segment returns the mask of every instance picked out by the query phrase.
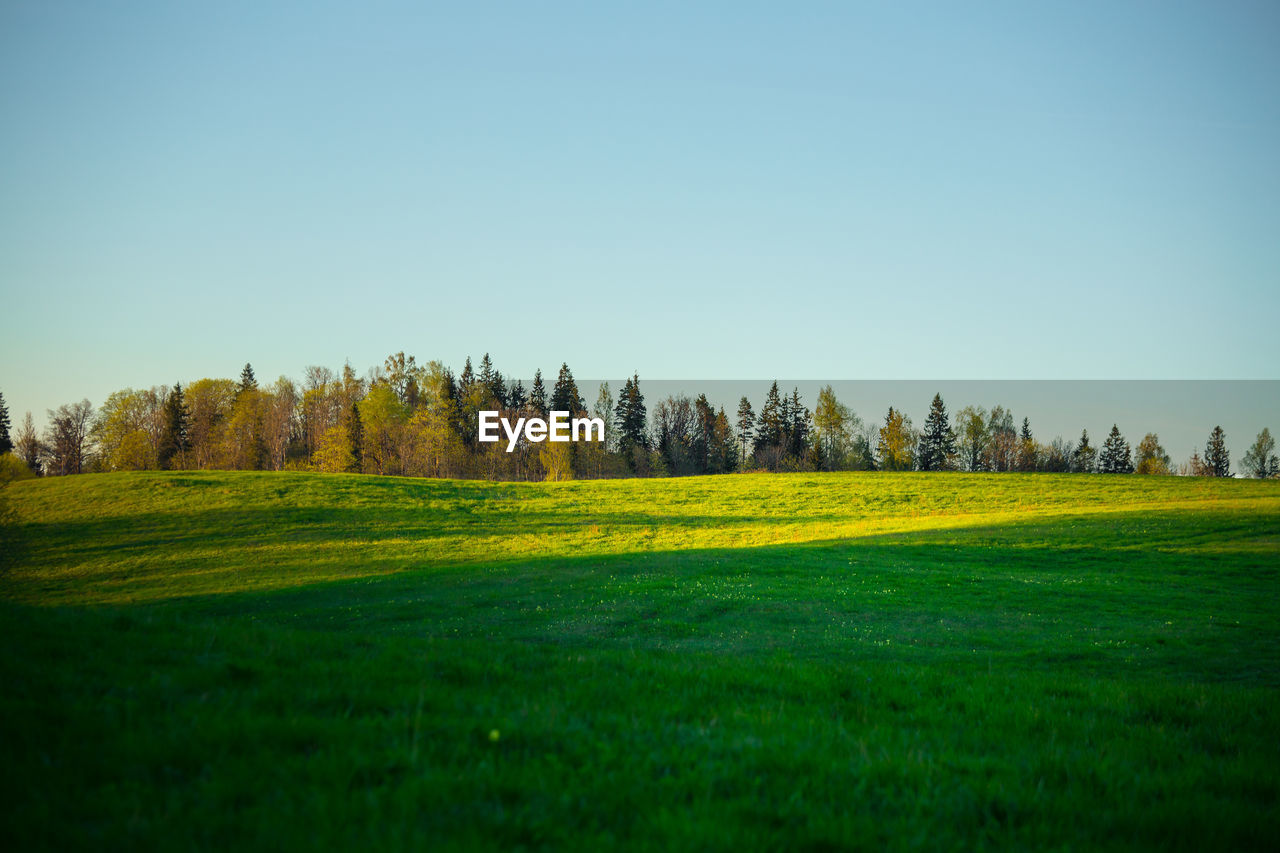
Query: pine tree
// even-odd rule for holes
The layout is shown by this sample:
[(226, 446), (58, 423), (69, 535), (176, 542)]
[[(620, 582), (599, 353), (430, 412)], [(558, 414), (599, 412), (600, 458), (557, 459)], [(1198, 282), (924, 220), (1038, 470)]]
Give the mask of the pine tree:
[(11, 425), (9, 411), (4, 401), (3, 394), (0, 392), (0, 455), (8, 453), (12, 450), (14, 446), (11, 438), (10, 429)]
[(1080, 473), (1092, 473), (1094, 469), (1096, 456), (1096, 450), (1090, 445), (1087, 430), (1082, 430), (1081, 438), (1073, 454), (1073, 470)]
[(363, 455), (364, 433), (363, 424), (357, 402), (352, 402), (347, 422), (347, 433), (351, 448), (351, 454), (354, 461), (353, 471), (357, 473), (363, 471)]
[(1031, 472), (1037, 470), (1037, 453), (1035, 443), (1029, 423), (1029, 418), (1024, 417), (1021, 430), (1017, 463), (1018, 470), (1025, 472)]
[(239, 384), (237, 390), (237, 397), (244, 392), (258, 389), (258, 384), (252, 367), (250, 363), (246, 363), (242, 371)]
[(755, 417), (752, 407), (747, 397), (743, 396), (740, 400), (737, 412), (737, 438), (739, 446), (739, 466), (744, 467), (749, 444), (754, 433)]
[(545, 417), (548, 411), (547, 406), (547, 396), (540, 369), (537, 369), (535, 373), (529, 397), (529, 404), (531, 409), (538, 415)]
[(1122, 437), (1117, 425), (1113, 424), (1112, 429), (1104, 444), (1098, 459), (1098, 472), (1105, 474), (1128, 474), (1133, 472), (1129, 443)]
[(164, 406), (164, 428), (159, 442), (158, 453), (158, 464), (161, 470), (168, 470), (174, 467), (174, 460), (178, 459), (178, 464), (182, 466), (184, 456), (189, 447), (188, 437), (189, 415), (180, 383), (175, 383), (173, 389), (167, 397)]
[(528, 393), (524, 388), (522, 381), (517, 379), (514, 384), (509, 386), (506, 397), (507, 405), (511, 408), (517, 410), (521, 409), (528, 403), (529, 399)]
[(766, 450), (781, 445), (784, 437), (784, 415), (788, 414), (784, 409), (784, 403), (779, 391), (776, 381), (773, 381), (759, 415), (755, 432), (753, 454), (760, 458)]
[(505, 377), (496, 368), (492, 370), (490, 379), (488, 385), (490, 395), (501, 410), (511, 406), (511, 401), (507, 389)]
[(715, 435), (715, 412), (704, 394), (699, 394), (694, 403), (694, 419), (691, 452), (695, 474), (710, 473)]
[(464, 397), (468, 395), (472, 388), (475, 382), (475, 377), (470, 357), (468, 356), (465, 361), (463, 370), (459, 377), (460, 391)]
[(797, 388), (793, 387), (793, 392), (789, 399), (788, 413), (787, 448), (788, 454), (799, 462), (803, 462), (808, 454), (809, 437), (812, 431), (812, 414), (802, 403)]
[(951, 469), (956, 452), (956, 437), (949, 424), (949, 418), (940, 394), (935, 394), (921, 435), (918, 443), (917, 466), (921, 471), (937, 471)]
[(552, 392), (550, 404), (550, 411), (568, 411), (571, 417), (585, 412), (586, 407), (581, 397), (571, 372), (566, 363), (562, 363), (557, 380)]
[(1230, 477), (1229, 453), (1225, 444), (1225, 435), (1220, 425), (1214, 427), (1206, 447), (1206, 452), (1204, 456), (1204, 460), (1212, 476), (1219, 477)]
[(637, 453), (647, 454), (648, 442), (645, 430), (647, 421), (647, 413), (643, 396), (639, 388), (638, 374), (634, 374), (632, 378), (626, 380), (615, 405), (615, 420), (618, 433), (619, 448), (632, 471), (637, 470), (637, 463), (645, 461), (637, 457)]

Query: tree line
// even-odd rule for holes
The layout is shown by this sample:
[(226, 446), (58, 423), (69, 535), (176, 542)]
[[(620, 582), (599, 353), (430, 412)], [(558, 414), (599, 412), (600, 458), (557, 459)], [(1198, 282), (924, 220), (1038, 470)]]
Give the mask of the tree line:
[[(757, 410), (744, 395), (732, 416), (704, 396), (671, 395), (648, 407), (637, 374), (626, 380), (616, 396), (606, 382), (588, 404), (566, 363), (551, 384), (537, 370), (530, 385), (503, 376), (486, 353), (475, 368), (468, 357), (461, 373), (397, 352), (361, 378), (348, 363), (338, 372), (319, 366), (306, 367), (301, 384), (284, 376), (264, 386), (246, 363), (238, 380), (204, 378), (189, 384), (116, 391), (96, 410), (87, 399), (48, 411), (48, 425), (38, 433), (29, 412), (15, 431), (0, 393), (0, 452), (10, 470), (49, 476), (104, 471), (155, 469), (309, 470), (410, 476), (526, 480), (715, 474), (743, 471), (831, 471), (848, 470), (1174, 474), (1224, 477), (1233, 474), (1222, 428), (1211, 430), (1204, 451), (1175, 467), (1153, 432), (1132, 447), (1115, 425), (1098, 448), (1084, 429), (1078, 441), (1036, 439), (1028, 417), (1018, 422), (1005, 407), (965, 406), (951, 417), (941, 396), (936, 394), (921, 429), (899, 409), (890, 406), (882, 422), (867, 424), (825, 386), (810, 410), (796, 388), (785, 394), (774, 381)], [(496, 409), (505, 418), (546, 417), (550, 410), (601, 419), (606, 426), (604, 443), (520, 443), (510, 454), (504, 444), (478, 442), (479, 411)], [(1240, 475), (1275, 478), (1280, 469), (1270, 431), (1264, 428), (1241, 461)]]

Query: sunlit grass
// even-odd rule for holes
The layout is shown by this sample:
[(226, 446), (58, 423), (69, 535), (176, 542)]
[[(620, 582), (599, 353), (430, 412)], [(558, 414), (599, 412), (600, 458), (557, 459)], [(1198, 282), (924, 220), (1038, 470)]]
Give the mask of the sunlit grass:
[(548, 484), (449, 482), (346, 476), (202, 473), (86, 476), (13, 485), (18, 527), (3, 533), (15, 559), (0, 580), (5, 782), (0, 794), (6, 836), (28, 846), (260, 846), (782, 848), (813, 846), (1262, 847), (1280, 830), (1280, 491), (1275, 483), (1101, 476), (802, 475)]

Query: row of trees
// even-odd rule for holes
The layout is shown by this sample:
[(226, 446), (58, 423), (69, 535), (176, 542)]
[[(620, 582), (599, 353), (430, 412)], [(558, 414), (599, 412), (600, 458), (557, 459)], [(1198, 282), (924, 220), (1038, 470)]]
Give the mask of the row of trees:
[[(1115, 426), (1098, 449), (1084, 430), (1078, 441), (1037, 441), (1025, 416), (1019, 426), (1008, 409), (966, 406), (951, 419), (940, 395), (934, 397), (923, 427), (917, 430), (904, 412), (891, 406), (880, 425), (868, 425), (836, 397), (830, 385), (822, 389), (811, 412), (796, 389), (784, 394), (774, 382), (757, 412), (747, 397), (740, 399), (734, 419), (703, 396), (669, 396), (648, 410), (638, 375), (626, 380), (616, 399), (606, 382), (589, 406), (566, 363), (549, 389), (537, 370), (530, 386), (505, 378), (486, 354), (475, 369), (469, 357), (460, 375), (436, 361), (422, 364), (398, 351), (362, 378), (348, 364), (337, 374), (326, 367), (307, 367), (301, 385), (286, 377), (262, 386), (247, 363), (237, 380), (205, 378), (186, 385), (114, 392), (96, 412), (87, 399), (51, 410), (44, 433), (37, 433), (29, 412), (15, 432), (0, 394), (0, 454), (12, 453), (34, 474), (58, 475), (109, 470), (207, 468), (262, 470), (298, 469), (418, 476), (527, 480), (729, 473), (742, 470), (811, 470), (1030, 471), (1231, 476), (1223, 429), (1215, 426), (1204, 449), (1175, 470), (1155, 433), (1147, 433), (1133, 449)], [(509, 454), (504, 443), (478, 442), (478, 412), (495, 409), (511, 420), (561, 411), (605, 421), (605, 443), (521, 443)], [(1241, 463), (1244, 476), (1275, 477), (1280, 469), (1269, 430), (1263, 429)]]

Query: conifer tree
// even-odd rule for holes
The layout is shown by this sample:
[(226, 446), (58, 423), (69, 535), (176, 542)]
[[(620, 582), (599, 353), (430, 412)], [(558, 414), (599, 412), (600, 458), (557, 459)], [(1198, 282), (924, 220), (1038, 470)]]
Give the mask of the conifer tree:
[(1037, 470), (1037, 452), (1028, 417), (1024, 417), (1021, 430), (1017, 462), (1018, 470), (1025, 472), (1029, 472)]
[(237, 396), (247, 391), (256, 390), (258, 386), (254, 372), (250, 363), (246, 363), (242, 371), (239, 384), (237, 390)]
[(1104, 444), (1098, 459), (1098, 472), (1105, 474), (1128, 474), (1133, 472), (1130, 449), (1129, 445), (1120, 432), (1114, 423), (1112, 429)]
[(647, 454), (648, 442), (645, 431), (647, 420), (647, 413), (643, 396), (639, 388), (638, 373), (625, 382), (615, 406), (615, 418), (619, 447), (631, 470), (637, 470), (637, 463), (645, 461), (637, 457), (637, 454)]
[(9, 411), (4, 401), (3, 394), (0, 392), (0, 455), (8, 453), (14, 448), (10, 432), (11, 425)]
[(363, 455), (364, 433), (363, 424), (357, 402), (353, 402), (351, 406), (347, 421), (347, 433), (351, 448), (351, 455), (354, 462), (353, 471), (358, 473), (363, 471)]
[(547, 396), (540, 369), (535, 371), (535, 373), (529, 397), (529, 404), (531, 409), (539, 415), (545, 417), (548, 411), (547, 404)]
[(506, 401), (508, 407), (518, 410), (523, 408), (529, 402), (529, 396), (523, 385), (521, 380), (517, 379), (514, 384), (510, 385), (507, 390)]
[(812, 432), (812, 413), (803, 405), (797, 388), (793, 387), (793, 392), (789, 400), (788, 412), (789, 416), (787, 434), (787, 451), (789, 455), (799, 462), (804, 462), (808, 454), (809, 437)]
[(459, 377), (460, 391), (464, 397), (469, 394), (475, 382), (475, 377), (470, 357), (467, 355), (463, 370)]
[(568, 411), (572, 417), (586, 411), (586, 406), (580, 394), (575, 381), (567, 364), (563, 363), (551, 396), (551, 411)]
[(1080, 473), (1092, 473), (1094, 469), (1097, 450), (1090, 445), (1087, 429), (1082, 431), (1080, 440), (1073, 454), (1073, 470)]
[(1225, 444), (1225, 435), (1220, 425), (1214, 428), (1207, 443), (1204, 461), (1208, 468), (1211, 476), (1220, 477), (1230, 477), (1229, 453)]
[(754, 433), (755, 417), (751, 404), (746, 396), (741, 396), (737, 412), (737, 439), (739, 447), (739, 468), (744, 467), (749, 444)]
[(918, 444), (917, 459), (917, 467), (922, 471), (932, 471), (947, 470), (953, 467), (954, 458), (957, 453), (955, 435), (951, 428), (944, 402), (939, 394), (935, 394)]
[(702, 474), (710, 472), (712, 460), (716, 417), (715, 412), (704, 394), (699, 394), (694, 403), (694, 412), (693, 433), (691, 443), (691, 454), (695, 473)]
[(759, 459), (765, 450), (781, 445), (784, 438), (784, 417), (790, 413), (784, 410), (790, 406), (785, 406), (776, 382), (774, 380), (761, 408), (755, 432), (755, 439), (753, 452)]
[(186, 451), (189, 449), (188, 430), (189, 426), (189, 415), (180, 383), (175, 383), (173, 389), (166, 398), (164, 406), (164, 426), (157, 451), (157, 458), (159, 469), (168, 470), (173, 468), (176, 460), (178, 465), (182, 465)]

